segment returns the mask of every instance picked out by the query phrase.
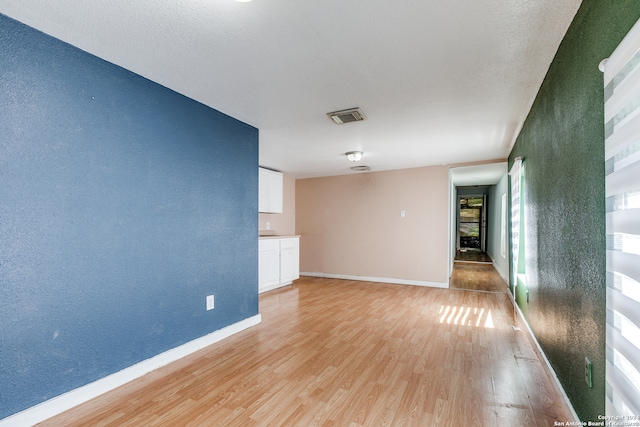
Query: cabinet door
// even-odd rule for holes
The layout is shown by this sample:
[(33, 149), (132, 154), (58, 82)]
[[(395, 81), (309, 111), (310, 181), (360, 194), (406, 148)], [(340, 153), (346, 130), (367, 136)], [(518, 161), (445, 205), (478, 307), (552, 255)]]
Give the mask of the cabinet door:
[(287, 238), (280, 240), (280, 283), (287, 283), (299, 278), (299, 238)]
[(277, 172), (261, 168), (259, 168), (259, 212), (268, 213), (283, 213), (283, 177), (282, 173)]
[(268, 192), (268, 171), (259, 167), (259, 212), (268, 212), (269, 205)]
[(261, 239), (259, 242), (259, 254), (258, 258), (259, 264), (259, 291), (278, 285), (280, 282), (280, 272), (279, 239)]
[(269, 203), (268, 210), (272, 213), (283, 213), (283, 175), (278, 172), (269, 171), (268, 197)]

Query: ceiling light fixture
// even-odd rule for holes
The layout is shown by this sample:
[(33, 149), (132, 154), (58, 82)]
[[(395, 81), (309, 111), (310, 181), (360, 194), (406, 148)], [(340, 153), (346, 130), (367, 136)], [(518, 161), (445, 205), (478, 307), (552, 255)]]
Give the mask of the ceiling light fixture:
[(345, 153), (346, 156), (349, 161), (355, 162), (359, 161), (362, 157), (363, 156), (363, 152), (359, 151), (352, 151)]
[(234, 1), (241, 2), (249, 2), (253, 0), (236, 0)]

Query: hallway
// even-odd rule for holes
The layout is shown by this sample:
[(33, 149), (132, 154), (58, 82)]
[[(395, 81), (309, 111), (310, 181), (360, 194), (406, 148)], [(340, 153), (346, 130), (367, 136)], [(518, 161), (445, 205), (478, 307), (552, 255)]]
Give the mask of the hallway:
[(491, 264), (492, 260), (487, 254), (486, 252), (481, 252), (480, 250), (470, 249), (459, 249), (456, 251), (455, 260), (457, 262), (465, 262), (486, 263)]
[[(303, 277), (291, 286), (262, 294), (260, 300), (262, 323), (161, 369), (42, 424), (46, 426), (176, 426), (407, 426), (487, 426), (504, 425), (553, 426), (554, 422), (571, 420), (571, 414), (555, 391), (524, 331), (513, 329), (513, 309), (506, 289), (492, 288), (497, 282), (491, 267), (479, 265), (456, 265), (450, 289), (442, 289), (344, 280)], [(481, 291), (462, 290), (459, 286), (474, 287)]]
[(458, 262), (456, 261), (452, 276), (449, 284), (451, 289), (461, 289), (492, 292), (505, 293), (509, 291), (508, 285), (505, 282), (497, 273), (493, 266), (489, 263), (476, 263)]

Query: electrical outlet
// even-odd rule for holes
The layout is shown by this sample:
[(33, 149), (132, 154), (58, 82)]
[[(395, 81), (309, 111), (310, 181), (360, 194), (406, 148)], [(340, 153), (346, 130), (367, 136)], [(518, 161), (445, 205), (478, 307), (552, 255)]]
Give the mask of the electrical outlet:
[(593, 366), (591, 361), (586, 357), (585, 358), (585, 380), (589, 388), (593, 388)]
[(206, 310), (208, 311), (214, 309), (214, 295), (210, 295), (206, 297)]

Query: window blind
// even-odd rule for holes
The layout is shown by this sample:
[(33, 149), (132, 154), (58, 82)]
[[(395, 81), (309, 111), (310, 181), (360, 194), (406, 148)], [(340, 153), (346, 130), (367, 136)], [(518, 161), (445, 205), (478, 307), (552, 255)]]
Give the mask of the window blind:
[(511, 196), (511, 229), (512, 263), (512, 281), (514, 289), (517, 285), (517, 281), (519, 257), (520, 235), (520, 218), (521, 178), (521, 171), (522, 161), (520, 157), (517, 157), (509, 172)]
[(640, 20), (607, 60), (603, 61), (605, 93), (605, 157), (606, 203), (606, 319), (606, 415), (640, 415), (640, 165)]

